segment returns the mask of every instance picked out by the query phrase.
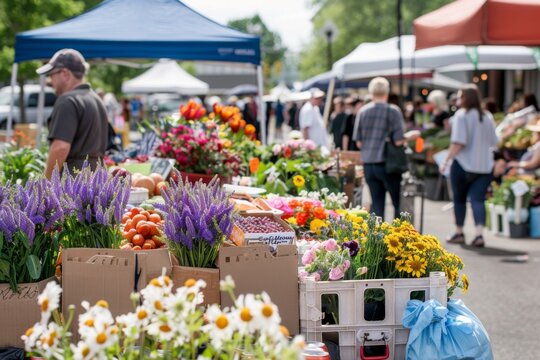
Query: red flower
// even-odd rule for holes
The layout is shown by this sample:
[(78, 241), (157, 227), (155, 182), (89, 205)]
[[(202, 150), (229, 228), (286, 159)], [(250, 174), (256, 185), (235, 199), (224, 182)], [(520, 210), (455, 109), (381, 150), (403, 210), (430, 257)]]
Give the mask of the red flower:
[(309, 218), (309, 214), (304, 212), (300, 212), (296, 217), (296, 221), (299, 226), (304, 226), (307, 222)]
[(293, 152), (291, 148), (289, 147), (285, 147), (283, 151), (283, 156), (288, 159), (289, 158), (291, 157)]
[(313, 209), (313, 214), (315, 218), (323, 220), (327, 218), (327, 214), (324, 208), (319, 206)]

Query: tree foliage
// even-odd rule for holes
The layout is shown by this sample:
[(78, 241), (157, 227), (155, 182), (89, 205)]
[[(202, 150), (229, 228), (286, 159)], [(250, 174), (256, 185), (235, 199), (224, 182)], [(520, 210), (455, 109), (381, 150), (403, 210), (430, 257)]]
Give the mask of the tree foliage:
[[(346, 55), (361, 43), (369, 41), (381, 41), (397, 35), (397, 0), (360, 1), (356, 0), (311, 0), (311, 4), (319, 9), (313, 20), (314, 30), (313, 37), (300, 56), (300, 71), (303, 78), (307, 78), (318, 74), (327, 71), (327, 41), (321, 34), (321, 30), (328, 19), (335, 23), (338, 30), (337, 36), (332, 44), (333, 62)], [(453, 0), (402, 0), (403, 34), (412, 34), (412, 20), (424, 14), (451, 2)]]
[(283, 59), (287, 49), (282, 43), (280, 35), (276, 32), (270, 30), (262, 20), (259, 15), (255, 15), (252, 17), (233, 20), (229, 21), (227, 25), (240, 31), (256, 35), (261, 37), (261, 45), (263, 64), (263, 69), (265, 77), (274, 83), (281, 74)]

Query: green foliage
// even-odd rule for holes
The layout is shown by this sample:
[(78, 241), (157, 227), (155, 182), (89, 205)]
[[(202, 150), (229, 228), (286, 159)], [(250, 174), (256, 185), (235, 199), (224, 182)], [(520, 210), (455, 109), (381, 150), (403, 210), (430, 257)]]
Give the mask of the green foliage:
[[(328, 19), (332, 20), (338, 28), (338, 35), (332, 46), (333, 62), (346, 55), (362, 42), (371, 41), (381, 41), (397, 35), (397, 1), (393, 0), (366, 1), (350, 0), (311, 0), (313, 6), (318, 6), (319, 10), (313, 20), (314, 26), (313, 37), (308, 45), (301, 54), (300, 65), (300, 70), (303, 77), (307, 78), (328, 70), (326, 64), (326, 51), (327, 47), (326, 40), (320, 35), (320, 30)], [(452, 1), (450, 0), (404, 0), (402, 4), (403, 34), (412, 34), (412, 21), (419, 16), (436, 9)]]
[(41, 176), (45, 170), (47, 152), (45, 148), (41, 149), (22, 148), (17, 150), (9, 146), (4, 153), (0, 154), (0, 184), (4, 184), (9, 181), (12, 183), (17, 183), (24, 185), (29, 180)]
[(229, 21), (227, 25), (240, 31), (257, 35), (261, 37), (261, 45), (263, 64), (263, 68), (264, 74), (267, 79), (274, 80), (278, 79), (281, 73), (282, 62), (287, 49), (282, 43), (280, 35), (276, 32), (270, 30), (262, 20), (258, 14), (250, 18), (245, 18)]

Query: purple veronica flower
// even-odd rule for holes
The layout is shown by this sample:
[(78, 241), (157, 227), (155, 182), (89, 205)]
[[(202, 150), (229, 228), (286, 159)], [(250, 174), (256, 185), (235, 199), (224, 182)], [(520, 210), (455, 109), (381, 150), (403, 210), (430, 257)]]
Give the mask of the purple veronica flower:
[(81, 171), (74, 175), (65, 171), (61, 179), (53, 174), (53, 180), (52, 178), (54, 192), (61, 193), (60, 203), (67, 215), (74, 216), (81, 222), (88, 224), (97, 223), (107, 226), (113, 226), (118, 225), (121, 221), (122, 214), (128, 202), (131, 182), (130, 177), (123, 177), (119, 175), (110, 175), (106, 169), (101, 163), (93, 172), (90, 166), (85, 162)]
[(169, 240), (191, 249), (194, 242), (204, 242), (211, 247), (220, 242), (223, 236), (228, 237), (232, 230), (232, 218), (234, 214), (234, 206), (229, 201), (228, 196), (219, 184), (215, 177), (208, 185), (201, 182), (194, 184), (185, 182), (180, 178), (178, 184), (173, 182), (166, 188), (162, 192), (165, 204), (156, 204), (157, 208), (163, 211), (165, 218), (164, 232)]
[(35, 226), (25, 213), (17, 208), (16, 205), (8, 203), (4, 203), (0, 205), (0, 222), (0, 232), (6, 241), (10, 242), (17, 231), (22, 231), (26, 236), (30, 245), (32, 244), (35, 236)]

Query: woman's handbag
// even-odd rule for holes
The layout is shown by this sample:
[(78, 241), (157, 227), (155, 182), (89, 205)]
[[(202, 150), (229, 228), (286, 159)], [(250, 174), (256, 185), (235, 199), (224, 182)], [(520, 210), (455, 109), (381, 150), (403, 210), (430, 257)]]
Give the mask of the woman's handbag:
[(389, 130), (389, 135), (385, 143), (385, 169), (387, 174), (401, 175), (408, 170), (408, 162), (407, 157), (405, 151), (405, 146), (396, 146), (392, 139), (392, 130), (389, 124), (389, 112), (390, 106), (388, 105), (386, 120), (386, 126)]

